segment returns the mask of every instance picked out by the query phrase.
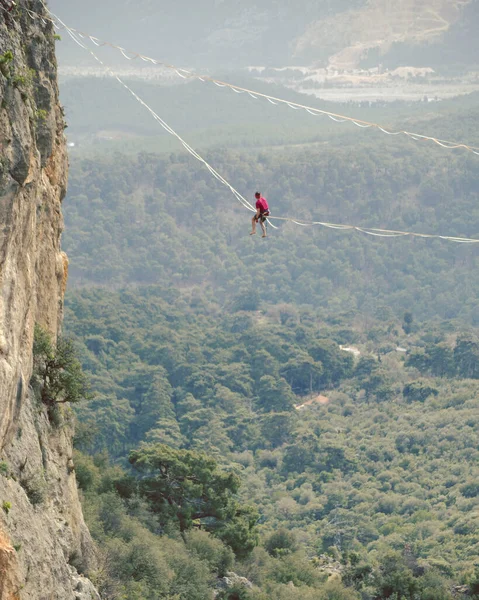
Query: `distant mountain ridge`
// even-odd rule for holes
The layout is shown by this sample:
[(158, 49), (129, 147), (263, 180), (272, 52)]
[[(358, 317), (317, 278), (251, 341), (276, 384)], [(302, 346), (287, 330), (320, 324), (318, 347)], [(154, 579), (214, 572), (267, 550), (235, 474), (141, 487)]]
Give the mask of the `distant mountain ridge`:
[[(243, 67), (254, 63), (270, 66), (304, 64), (349, 69), (356, 67), (369, 58), (400, 66), (413, 63), (425, 66), (424, 59), (439, 65), (445, 62), (470, 65), (477, 63), (477, 25), (479, 21), (479, 9), (477, 0), (318, 0), (313, 3), (303, 0), (292, 3), (287, 0), (205, 0), (199, 2), (184, 0), (161, 5), (153, 0), (103, 0), (100, 5), (93, 0), (86, 0), (80, 4), (73, 0), (51, 0), (49, 5), (73, 26), (169, 60), (196, 66)], [(62, 43), (58, 53), (68, 62), (79, 60), (77, 51)]]
[(314, 60), (326, 49), (330, 66), (342, 69), (349, 69), (357, 67), (370, 50), (376, 50), (379, 56), (386, 56), (394, 44), (412, 45), (418, 50), (425, 45), (444, 42), (452, 27), (460, 21), (470, 0), (459, 0), (455, 2), (448, 0), (401, 0), (394, 2), (387, 0), (369, 0), (366, 6), (342, 12), (331, 17), (323, 18), (311, 24), (303, 36), (298, 39), (294, 51), (295, 56), (308, 58)]

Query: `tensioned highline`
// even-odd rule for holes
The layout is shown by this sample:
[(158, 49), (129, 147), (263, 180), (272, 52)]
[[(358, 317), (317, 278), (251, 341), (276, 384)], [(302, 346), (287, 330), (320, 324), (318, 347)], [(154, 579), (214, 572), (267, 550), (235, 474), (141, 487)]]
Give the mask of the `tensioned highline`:
[[(171, 135), (177, 138), (188, 152), (198, 160), (204, 164), (214, 177), (229, 189), (243, 206), (251, 211), (255, 210), (249, 201), (245, 198), (204, 159), (145, 102), (115, 73), (95, 54), (93, 50), (80, 41), (73, 30), (66, 25), (62, 20), (48, 9), (44, 2), (40, 0), (47, 12), (63, 26), (76, 44), (90, 53), (98, 63), (128, 91), (141, 105), (145, 107), (160, 125)], [(352, 230), (378, 237), (414, 237), (428, 239), (438, 239), (460, 243), (479, 243), (479, 239), (468, 238), (402, 231), (342, 224), (338, 224), (316, 221), (306, 221), (285, 217), (273, 217), (268, 218), (283, 221), (287, 221), (302, 226), (320, 226), (337, 230)]]
[[(188, 70), (147, 56), (135, 51), (131, 51), (111, 42), (102, 40), (93, 35), (68, 26), (51, 12), (48, 13), (54, 18), (49, 19), (59, 29), (64, 28), (84, 39), (87, 38), (98, 47), (107, 46), (120, 52), (125, 59), (130, 60), (139, 59), (146, 62), (172, 70), (180, 77), (184, 79), (196, 79), (203, 82), (209, 82), (221, 88), (227, 88), (238, 94), (246, 93), (254, 99), (263, 98), (273, 104), (283, 104), (294, 110), (303, 110), (314, 116), (323, 115), (338, 123), (349, 122), (360, 128), (368, 129), (374, 128), (389, 136), (395, 136), (404, 135), (415, 141), (429, 141), (449, 150), (455, 150), (462, 149), (479, 156), (479, 147), (465, 143), (452, 141), (405, 130), (392, 131), (380, 124), (359, 119), (287, 100), (236, 85), (205, 75), (201, 75)], [(33, 19), (37, 18), (45, 20), (45, 17), (25, 7), (28, 15)]]

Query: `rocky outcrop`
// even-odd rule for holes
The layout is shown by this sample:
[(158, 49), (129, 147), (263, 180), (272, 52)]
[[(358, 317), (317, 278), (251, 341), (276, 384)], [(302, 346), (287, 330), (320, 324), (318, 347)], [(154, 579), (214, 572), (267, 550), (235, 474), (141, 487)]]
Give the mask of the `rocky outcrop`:
[(0, 598), (13, 600), (19, 598), (18, 594), (20, 590), (20, 586), (17, 577), (17, 566), (15, 549), (11, 545), (5, 536), (0, 533)]
[(61, 203), (65, 195), (68, 172), (63, 113), (59, 103), (55, 51), (55, 30), (50, 22), (30, 17), (25, 8), (40, 14), (45, 12), (40, 0), (20, 0), (12, 12), (6, 13), (0, 0), (0, 531), (0, 600), (18, 598), (72, 600), (98, 597), (92, 586), (77, 571), (90, 572), (94, 567), (94, 548), (82, 516), (72, 461), (72, 426), (67, 412), (61, 424), (52, 426), (43, 407), (39, 405), (29, 387), (32, 370), (32, 351), (34, 327), (37, 322), (56, 336), (61, 326), (68, 262), (60, 247), (60, 238), (63, 226)]
[(253, 585), (247, 578), (239, 576), (239, 575), (233, 572), (226, 572), (225, 576), (218, 580), (214, 594), (214, 598), (224, 598), (226, 594), (228, 597), (230, 592), (234, 590), (237, 594), (240, 589), (248, 590), (253, 588)]

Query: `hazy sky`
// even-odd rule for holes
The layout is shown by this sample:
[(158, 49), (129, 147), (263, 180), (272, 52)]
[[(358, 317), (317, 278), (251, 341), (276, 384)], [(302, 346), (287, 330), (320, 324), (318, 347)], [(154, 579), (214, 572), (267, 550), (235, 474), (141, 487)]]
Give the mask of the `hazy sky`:
[[(290, 53), (290, 41), (304, 32), (308, 23), (321, 13), (318, 7), (321, 2), (306, 2), (316, 7), (315, 10), (300, 10), (301, 0), (294, 5), (288, 0), (255, 2), (231, 0), (177, 0), (173, 2), (146, 0), (84, 0), (50, 0), (50, 6), (61, 18), (73, 26), (117, 42), (171, 61), (181, 61), (187, 64), (198, 64), (219, 63), (243, 66), (252, 62), (285, 64)], [(71, 55), (70, 49), (58, 48), (61, 55)]]
[[(52, 10), (74, 27), (166, 61), (188, 66), (222, 68), (255, 65), (283, 66), (288, 64), (327, 65), (332, 57), (340, 55), (339, 65), (344, 57), (358, 66), (367, 59), (372, 65), (382, 62), (390, 66), (433, 66), (473, 64), (479, 61), (479, 0), (471, 0), (465, 5), (445, 0), (423, 0), (419, 3), (410, 0), (262, 0), (124, 0), (49, 0)], [(58, 48), (60, 60), (76, 63), (84, 58), (66, 39)]]

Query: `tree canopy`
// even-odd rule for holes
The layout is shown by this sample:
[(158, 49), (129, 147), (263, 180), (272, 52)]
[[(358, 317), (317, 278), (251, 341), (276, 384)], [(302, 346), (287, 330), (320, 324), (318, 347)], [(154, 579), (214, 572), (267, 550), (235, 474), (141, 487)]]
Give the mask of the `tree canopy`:
[(173, 517), (178, 520), (181, 533), (191, 528), (195, 521), (206, 529), (217, 528), (220, 523), (234, 518), (238, 509), (234, 497), (239, 488), (240, 482), (239, 478), (234, 472), (226, 473), (219, 470), (214, 459), (205, 455), (186, 450), (178, 450), (162, 444), (143, 445), (139, 450), (132, 451), (129, 456), (129, 461), (135, 471), (141, 475), (139, 482), (139, 492), (151, 505), (153, 511), (161, 515), (165, 514), (166, 519)]

